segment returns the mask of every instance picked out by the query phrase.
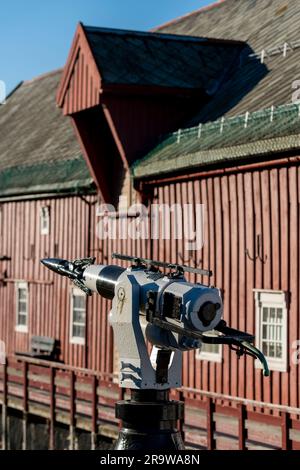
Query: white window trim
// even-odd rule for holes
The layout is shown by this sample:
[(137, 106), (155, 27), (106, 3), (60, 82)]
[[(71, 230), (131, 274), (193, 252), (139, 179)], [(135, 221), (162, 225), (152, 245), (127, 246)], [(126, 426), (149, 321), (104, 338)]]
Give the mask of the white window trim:
[[(49, 206), (41, 206), (40, 211), (40, 231), (41, 235), (49, 235), (50, 231), (50, 211)], [(44, 210), (46, 213), (45, 217), (46, 223), (46, 227), (43, 226), (44, 214)]]
[(202, 360), (217, 363), (222, 363), (223, 359), (223, 353), (222, 346), (223, 345), (219, 344), (219, 352), (217, 353), (205, 351), (202, 351), (199, 349), (196, 350), (196, 360)]
[[(17, 281), (15, 285), (15, 292), (16, 312), (16, 318), (15, 331), (18, 332), (24, 333), (28, 333), (28, 329), (29, 311), (29, 298), (28, 283), (24, 281)], [(19, 308), (18, 310), (19, 304), (19, 297), (18, 293), (19, 289), (26, 289), (27, 293), (27, 302), (26, 321), (27, 319), (26, 325), (20, 325), (18, 324), (19, 314)]]
[[(261, 320), (262, 306), (269, 307), (282, 308), (283, 322), (282, 332), (283, 344), (283, 355), (282, 359), (271, 358), (267, 357), (267, 362), (270, 370), (282, 372), (287, 372), (288, 350), (287, 334), (288, 330), (287, 294), (285, 291), (277, 290), (273, 290), (253, 289), (255, 296), (255, 309), (256, 317), (255, 322), (256, 328), (256, 332), (255, 336), (256, 340), (256, 347), (260, 350), (262, 350), (262, 334), (261, 330), (262, 326)], [(255, 367), (261, 369), (262, 365), (260, 361), (256, 360), (255, 363)], [(277, 301), (273, 299), (276, 295)]]
[[(85, 345), (85, 338), (73, 336), (73, 296), (81, 296), (86, 298), (86, 294), (80, 289), (76, 287), (72, 287), (70, 293), (70, 343), (73, 344), (81, 345)], [(85, 322), (85, 329), (86, 327), (86, 320)]]

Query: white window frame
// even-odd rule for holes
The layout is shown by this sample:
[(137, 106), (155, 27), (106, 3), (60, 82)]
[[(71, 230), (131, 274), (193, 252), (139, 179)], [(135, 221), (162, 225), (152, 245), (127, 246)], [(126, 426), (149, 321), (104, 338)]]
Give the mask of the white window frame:
[[(18, 281), (15, 285), (15, 290), (16, 290), (15, 294), (16, 310), (16, 322), (15, 331), (24, 333), (28, 333), (29, 308), (29, 296), (28, 283), (24, 281)], [(19, 322), (19, 290), (21, 289), (25, 289), (26, 291), (26, 325), (21, 324), (17, 323)]]
[(49, 206), (42, 206), (40, 209), (40, 231), (41, 235), (49, 235), (50, 231), (50, 211)]
[(0, 365), (5, 365), (6, 363), (6, 346), (4, 341), (2, 340), (0, 340)]
[[(262, 317), (263, 307), (274, 308), (282, 308), (282, 359), (277, 358), (266, 357), (268, 364), (270, 370), (283, 372), (287, 372), (288, 348), (288, 321), (287, 292), (276, 290), (270, 290), (254, 289), (256, 317), (255, 324), (256, 325), (255, 342), (257, 348), (262, 351)], [(256, 360), (255, 365), (256, 368), (262, 368), (260, 361)]]
[[(84, 345), (85, 343), (85, 337), (81, 337), (73, 336), (73, 323), (74, 325), (73, 316), (74, 312), (73, 307), (73, 303), (74, 296), (77, 296), (84, 297), (86, 301), (86, 294), (80, 289), (76, 287), (72, 287), (70, 293), (70, 343), (80, 345)], [(86, 322), (87, 318), (86, 317), (87, 313), (86, 304), (85, 302), (85, 324), (84, 326), (86, 330)]]
[[(219, 350), (216, 354), (215, 352), (202, 351), (199, 349), (196, 350), (196, 359), (199, 360), (203, 360), (216, 363), (222, 363), (223, 357), (222, 344), (218, 344)], [(210, 332), (204, 333), (208, 336), (217, 336), (217, 332)], [(208, 344), (210, 343), (205, 343)]]

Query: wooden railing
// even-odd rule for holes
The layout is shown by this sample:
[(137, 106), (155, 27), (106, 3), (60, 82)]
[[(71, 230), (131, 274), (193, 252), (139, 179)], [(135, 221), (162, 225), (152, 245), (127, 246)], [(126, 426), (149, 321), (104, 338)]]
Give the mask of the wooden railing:
[[(117, 435), (119, 424), (114, 414), (114, 407), (116, 400), (125, 398), (127, 392), (119, 388), (114, 375), (96, 372), (92, 370), (72, 367), (63, 364), (23, 357), (8, 357), (7, 363), (1, 367), (0, 380), (0, 402), (2, 406), (2, 448), (8, 448), (7, 421), (8, 409), (12, 408), (22, 413), (23, 427), (23, 448), (26, 448), (27, 419), (29, 415), (41, 416), (49, 421), (49, 449), (55, 449), (55, 426), (60, 423), (69, 426), (69, 447), (75, 449), (75, 429), (83, 429), (91, 434), (91, 448), (95, 449), (97, 436), (101, 435), (114, 439)], [(185, 403), (185, 415), (183, 420), (178, 424), (188, 446), (210, 449), (231, 448), (242, 450), (256, 448), (285, 449), (300, 449), (300, 409), (229, 396), (184, 387), (179, 390), (172, 391), (172, 398), (179, 399)]]

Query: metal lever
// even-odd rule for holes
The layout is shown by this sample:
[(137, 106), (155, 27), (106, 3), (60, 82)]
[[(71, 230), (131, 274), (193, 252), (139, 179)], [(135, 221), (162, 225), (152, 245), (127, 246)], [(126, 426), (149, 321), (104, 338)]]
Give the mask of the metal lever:
[(241, 344), (242, 348), (243, 348), (247, 351), (246, 353), (256, 358), (261, 362), (263, 369), (263, 375), (267, 377), (268, 376), (270, 376), (270, 371), (265, 357), (262, 352), (253, 345), (245, 341), (242, 341)]
[(236, 351), (239, 356), (247, 354), (257, 359), (261, 362), (263, 369), (263, 376), (269, 376), (270, 372), (267, 361), (263, 353), (252, 344), (250, 343), (254, 341), (254, 336), (229, 327), (227, 326), (225, 321), (221, 320), (219, 324), (215, 328), (215, 330), (225, 334), (221, 336), (215, 338), (211, 337), (207, 337), (202, 341), (208, 343), (229, 344), (233, 350), (232, 345), (239, 347)]

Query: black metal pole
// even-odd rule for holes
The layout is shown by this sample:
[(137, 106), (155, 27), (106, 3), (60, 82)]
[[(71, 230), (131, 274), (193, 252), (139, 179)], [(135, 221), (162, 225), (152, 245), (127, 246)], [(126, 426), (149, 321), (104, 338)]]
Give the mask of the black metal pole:
[(158, 390), (147, 390), (131, 389), (131, 399), (120, 401), (116, 403), (116, 417), (122, 420), (122, 426), (116, 443), (114, 449), (119, 450), (162, 450), (167, 451), (184, 450), (184, 446), (181, 434), (177, 429), (177, 421), (183, 417), (183, 403), (178, 401), (169, 401), (169, 390), (160, 391)]

